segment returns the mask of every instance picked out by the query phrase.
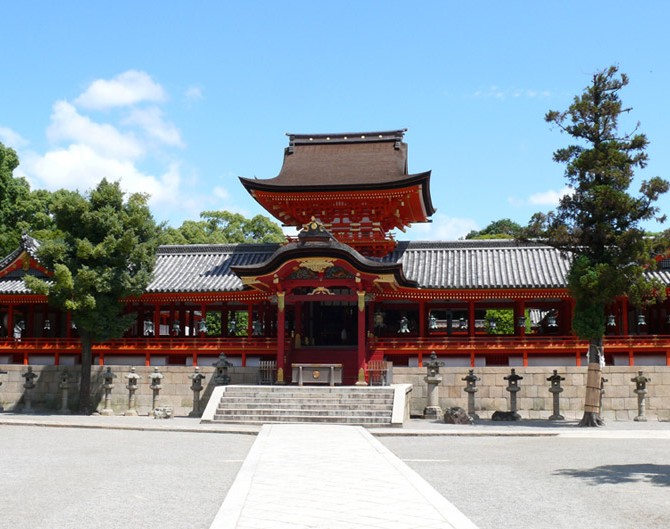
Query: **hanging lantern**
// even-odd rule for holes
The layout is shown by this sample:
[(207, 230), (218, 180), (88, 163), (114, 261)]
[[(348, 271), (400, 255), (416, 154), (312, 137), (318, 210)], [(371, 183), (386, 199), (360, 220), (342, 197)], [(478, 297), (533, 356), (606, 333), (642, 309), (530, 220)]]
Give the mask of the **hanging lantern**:
[(607, 322), (607, 326), (610, 327), (616, 327), (616, 316), (613, 314), (609, 314), (608, 317)]

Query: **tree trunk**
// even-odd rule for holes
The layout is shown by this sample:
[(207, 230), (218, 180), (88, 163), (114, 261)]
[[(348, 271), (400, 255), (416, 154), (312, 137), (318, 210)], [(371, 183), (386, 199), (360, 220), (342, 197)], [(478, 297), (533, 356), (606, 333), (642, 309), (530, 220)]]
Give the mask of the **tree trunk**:
[(79, 412), (84, 415), (89, 415), (92, 413), (91, 406), (91, 389), (92, 341), (90, 335), (86, 332), (82, 330), (80, 333), (82, 350), (81, 353), (81, 374), (79, 400)]
[(602, 376), (601, 359), (604, 357), (602, 337), (589, 343), (587, 383), (585, 397), (584, 414), (578, 426), (583, 427), (596, 427), (605, 424), (600, 415), (601, 379)]

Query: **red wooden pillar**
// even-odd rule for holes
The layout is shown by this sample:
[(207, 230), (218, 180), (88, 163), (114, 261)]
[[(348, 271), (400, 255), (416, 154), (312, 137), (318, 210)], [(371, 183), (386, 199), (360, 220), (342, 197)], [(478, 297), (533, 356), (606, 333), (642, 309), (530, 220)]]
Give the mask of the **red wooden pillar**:
[(294, 348), (300, 348), (302, 343), (303, 329), (302, 315), (303, 303), (302, 301), (295, 303), (295, 339)]
[(419, 337), (422, 338), (426, 336), (426, 330), (427, 326), (426, 317), (426, 301), (422, 299), (419, 303)]
[(365, 370), (366, 356), (366, 328), (365, 321), (366, 323), (365, 314), (365, 291), (357, 291), (358, 301), (358, 313), (357, 324), (358, 322), (357, 336), (358, 345), (357, 352), (357, 362), (359, 373), (361, 369)]
[(32, 303), (28, 307), (28, 315), (26, 329), (26, 337), (35, 337), (37, 334), (35, 328), (35, 307)]
[(475, 337), (475, 302), (471, 300), (468, 303), (468, 337)]
[(8, 308), (7, 334), (8, 338), (13, 338), (14, 320), (14, 305), (9, 303)]
[(140, 303), (137, 310), (136, 315), (136, 336), (141, 337), (145, 335), (144, 325), (145, 317), (145, 308), (143, 303)]
[(160, 336), (161, 322), (161, 308), (160, 304), (155, 304), (153, 311), (153, 325), (154, 329), (153, 332), (156, 337)]
[(520, 336), (525, 336), (525, 332), (526, 328), (525, 325), (520, 327), (519, 322), (521, 317), (525, 317), (525, 303), (522, 299), (515, 302), (514, 309), (514, 317), (515, 335)]
[(248, 338), (252, 337), (253, 333), (253, 305), (254, 304), (250, 303), (247, 306), (247, 338)]
[(285, 292), (277, 292), (277, 305), (278, 309), (277, 320), (277, 357), (276, 359), (278, 371), (282, 369), (282, 377), (285, 367)]

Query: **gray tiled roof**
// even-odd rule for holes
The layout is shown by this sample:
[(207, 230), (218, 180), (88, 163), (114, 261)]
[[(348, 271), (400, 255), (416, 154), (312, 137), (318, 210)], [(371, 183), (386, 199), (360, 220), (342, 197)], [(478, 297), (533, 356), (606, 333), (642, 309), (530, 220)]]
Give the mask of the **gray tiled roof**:
[(187, 245), (163, 246), (158, 249), (153, 281), (147, 288), (148, 293), (169, 292), (212, 292), (239, 291), (243, 289), (242, 283), (229, 267), (257, 264), (266, 260), (279, 248), (279, 244), (227, 244), (225, 245)]
[(557, 250), (548, 246), (533, 244), (521, 244), (508, 240), (471, 240), (448, 242), (401, 242), (393, 253), (383, 259), (402, 262), (405, 276), (416, 281), (425, 288), (472, 289), (526, 288), (560, 288), (565, 286), (570, 261)]
[[(393, 253), (380, 261), (388, 263), (401, 261), (406, 278), (416, 281), (424, 288), (475, 289), (516, 288), (559, 288), (565, 286), (568, 263), (557, 250), (547, 246), (535, 245), (520, 245), (511, 241), (488, 240), (482, 241), (430, 242), (401, 242)], [(258, 264), (268, 259), (279, 246), (274, 244), (254, 244), (250, 245), (213, 245), (167, 246), (161, 247), (158, 252), (154, 279), (146, 292), (172, 292), (237, 291), (242, 289), (242, 283), (230, 270), (231, 266)]]
[[(417, 281), (422, 288), (467, 289), (561, 288), (565, 286), (569, 261), (552, 247), (536, 244), (520, 244), (507, 240), (484, 240), (480, 241), (428, 242), (400, 242), (395, 251), (380, 261), (388, 263), (401, 262), (407, 279)], [(201, 245), (163, 246), (158, 249), (154, 278), (147, 289), (147, 293), (176, 292), (220, 292), (241, 291), (244, 287), (230, 267), (259, 264), (270, 258), (281, 245), (273, 244), (228, 244), (224, 245)], [(17, 272), (0, 279), (0, 294), (18, 294), (29, 293)], [(649, 275), (670, 286), (670, 268), (660, 268)]]

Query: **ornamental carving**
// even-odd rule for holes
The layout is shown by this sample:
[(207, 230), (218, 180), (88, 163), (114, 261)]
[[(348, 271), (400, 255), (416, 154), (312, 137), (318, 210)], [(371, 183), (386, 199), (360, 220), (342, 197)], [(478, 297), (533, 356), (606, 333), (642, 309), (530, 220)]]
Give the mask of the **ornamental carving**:
[(305, 268), (314, 272), (319, 273), (323, 273), (325, 270), (334, 266), (333, 259), (325, 259), (309, 258), (311, 259), (300, 260), (299, 265), (300, 268)]
[(343, 268), (338, 266), (334, 266), (327, 269), (325, 273), (325, 277), (329, 279), (350, 279), (354, 277), (350, 272)]
[(288, 277), (288, 279), (315, 279), (318, 275), (316, 271), (303, 267), (299, 267), (294, 270)]

